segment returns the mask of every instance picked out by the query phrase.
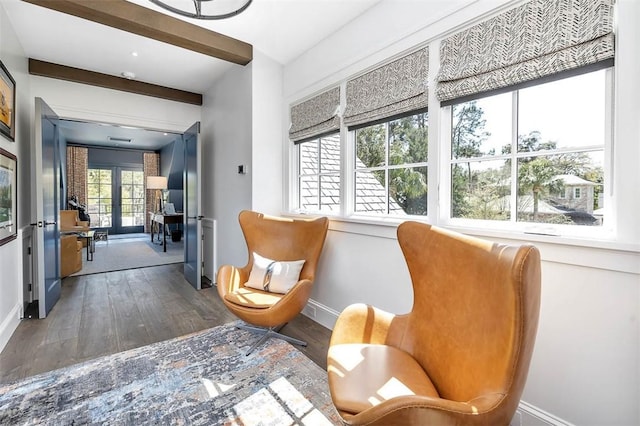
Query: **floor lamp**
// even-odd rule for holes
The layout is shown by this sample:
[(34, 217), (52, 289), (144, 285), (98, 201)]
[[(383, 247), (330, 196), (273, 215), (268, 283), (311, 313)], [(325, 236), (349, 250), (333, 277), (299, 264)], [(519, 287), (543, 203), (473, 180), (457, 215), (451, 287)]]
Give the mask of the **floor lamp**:
[(154, 208), (156, 213), (163, 213), (162, 196), (161, 191), (167, 189), (167, 177), (161, 176), (147, 176), (147, 189), (155, 190)]

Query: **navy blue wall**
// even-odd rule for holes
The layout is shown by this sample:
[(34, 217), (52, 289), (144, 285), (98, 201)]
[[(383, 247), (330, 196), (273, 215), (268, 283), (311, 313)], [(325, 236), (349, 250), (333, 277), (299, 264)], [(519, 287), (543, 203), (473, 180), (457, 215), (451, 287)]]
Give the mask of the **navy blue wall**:
[(184, 163), (184, 145), (181, 135), (173, 142), (165, 146), (160, 152), (160, 174), (168, 177), (168, 202), (173, 203), (176, 211), (183, 212), (183, 185)]
[(143, 164), (143, 152), (134, 150), (120, 150), (109, 148), (110, 149), (98, 148), (88, 148), (88, 162), (90, 166), (117, 166), (138, 167), (142, 168)]

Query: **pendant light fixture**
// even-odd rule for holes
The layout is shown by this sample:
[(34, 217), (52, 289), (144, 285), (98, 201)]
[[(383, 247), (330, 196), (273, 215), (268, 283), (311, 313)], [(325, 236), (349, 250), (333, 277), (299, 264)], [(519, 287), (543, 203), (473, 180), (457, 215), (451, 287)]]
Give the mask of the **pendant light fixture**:
[(229, 18), (238, 15), (248, 8), (253, 0), (159, 0), (149, 0), (150, 2), (159, 6), (171, 12), (190, 18), (206, 20), (219, 20)]

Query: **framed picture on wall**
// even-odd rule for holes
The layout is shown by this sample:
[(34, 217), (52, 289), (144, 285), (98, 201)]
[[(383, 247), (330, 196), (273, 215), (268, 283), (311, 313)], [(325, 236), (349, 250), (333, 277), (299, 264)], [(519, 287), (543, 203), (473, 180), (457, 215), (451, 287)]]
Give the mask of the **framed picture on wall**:
[(17, 161), (16, 156), (0, 148), (0, 246), (5, 244), (12, 240), (17, 238)]
[(15, 108), (16, 86), (15, 81), (3, 63), (0, 60), (0, 131), (12, 141), (15, 141)]

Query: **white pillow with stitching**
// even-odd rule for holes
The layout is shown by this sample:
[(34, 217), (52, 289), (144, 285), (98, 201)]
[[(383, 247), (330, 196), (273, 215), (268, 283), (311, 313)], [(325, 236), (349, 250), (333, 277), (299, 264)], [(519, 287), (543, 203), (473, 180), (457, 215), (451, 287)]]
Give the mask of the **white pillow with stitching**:
[(244, 286), (275, 293), (285, 294), (298, 282), (300, 273), (306, 260), (288, 261), (275, 261), (261, 256), (253, 252), (253, 264), (248, 281)]

